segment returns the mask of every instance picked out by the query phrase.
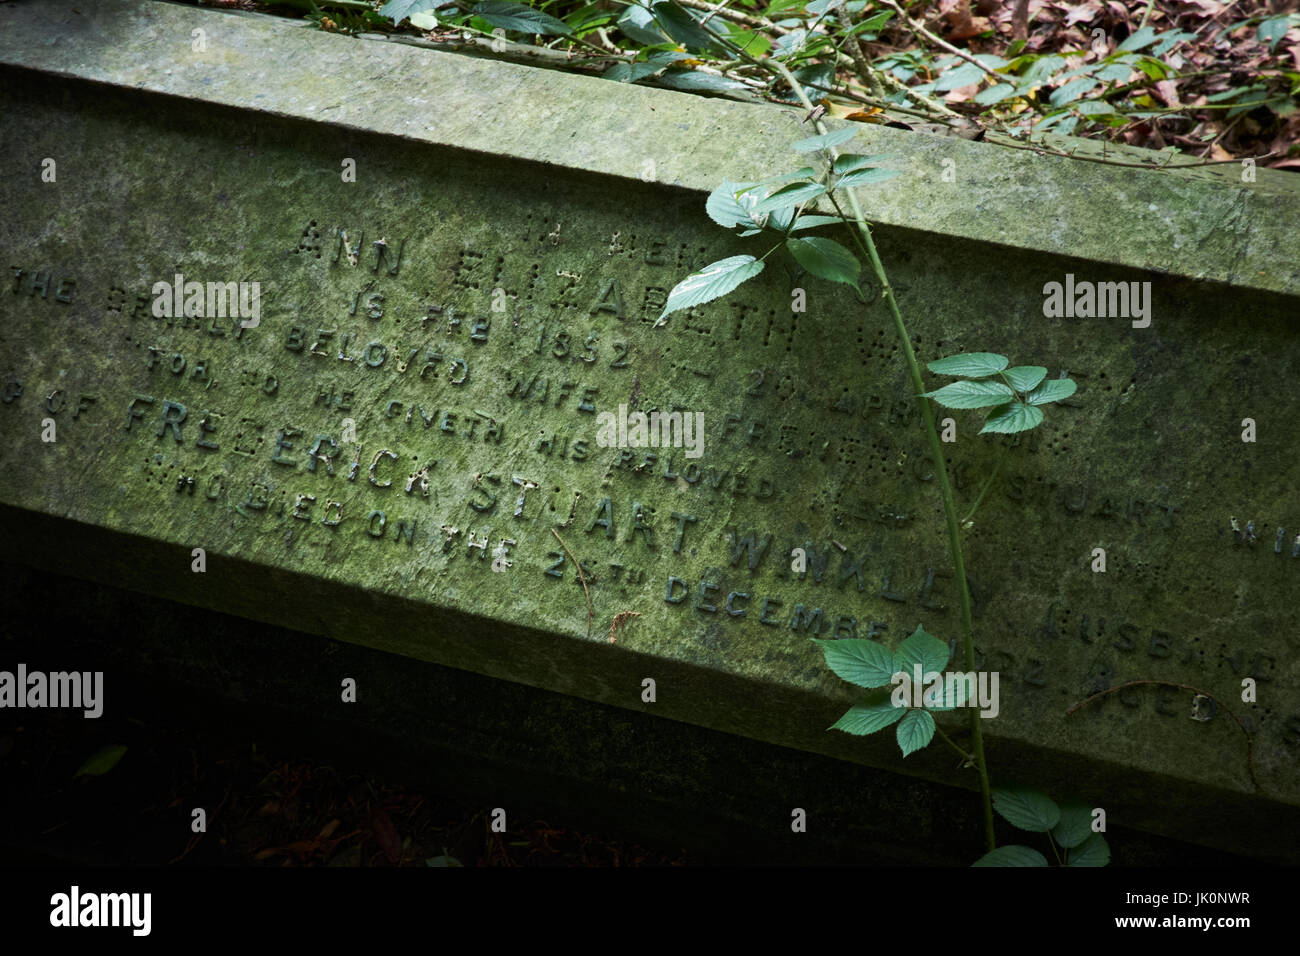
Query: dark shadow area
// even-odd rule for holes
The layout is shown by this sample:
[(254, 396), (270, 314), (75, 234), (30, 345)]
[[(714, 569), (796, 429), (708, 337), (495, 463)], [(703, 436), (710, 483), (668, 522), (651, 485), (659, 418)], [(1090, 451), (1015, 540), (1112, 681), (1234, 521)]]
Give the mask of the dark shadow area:
[[(446, 852), (467, 864), (666, 865), (695, 863), (965, 865), (979, 855), (976, 799), (962, 791), (798, 752), (57, 575), (4, 564), (0, 588), (5, 669), (103, 671), (105, 709), (97, 720), (67, 710), (0, 711), (0, 770), (8, 780), (0, 810), (0, 851), (6, 864), (417, 865)], [(1251, 861), (1130, 831), (1108, 833), (1116, 865), (1240, 865)], [(109, 744), (128, 748), (119, 763), (101, 777), (73, 779), (82, 761)], [(341, 703), (341, 678), (357, 680), (357, 703)], [(807, 811), (807, 833), (791, 832), (791, 813), (796, 806)], [(489, 818), (496, 807), (506, 810), (506, 833), (492, 833)], [(208, 833), (191, 833), (193, 808), (207, 811)]]

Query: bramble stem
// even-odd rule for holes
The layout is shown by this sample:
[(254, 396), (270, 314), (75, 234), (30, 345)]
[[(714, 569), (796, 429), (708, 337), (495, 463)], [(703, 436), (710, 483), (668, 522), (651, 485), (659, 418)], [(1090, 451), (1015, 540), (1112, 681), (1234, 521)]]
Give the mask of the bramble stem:
[[(955, 500), (945, 461), (944, 451), (929, 401), (923, 397), (926, 390), (921, 375), (921, 371), (893, 290), (855, 193), (851, 187), (847, 193), (862, 243), (891, 314), (905, 356), (914, 395), (918, 398), (942, 499), (950, 554), (958, 587), (965, 669), (975, 671), (973, 636), (972, 606), (966, 574)], [(993, 821), (991, 790), (984, 751), (979, 710), (970, 707), (970, 727), (976, 767), (980, 780), (987, 850), (996, 849)], [(811, 115), (814, 107), (800, 83), (781, 62), (763, 57), (759, 62), (767, 68), (776, 72), (787, 82)], [(825, 135), (827, 130), (819, 118), (814, 123), (819, 134)], [(832, 158), (837, 156), (835, 149), (829, 149)]]
[(1003, 444), (999, 449), (992, 472), (984, 484), (970, 511), (960, 523), (963, 527), (971, 520), (987, 493), (991, 489), (999, 474), (1000, 468), (1005, 457), (1007, 445)]
[(973, 762), (974, 756), (961, 749), (943, 730), (936, 722), (935, 729), (941, 738), (947, 743), (967, 762)]

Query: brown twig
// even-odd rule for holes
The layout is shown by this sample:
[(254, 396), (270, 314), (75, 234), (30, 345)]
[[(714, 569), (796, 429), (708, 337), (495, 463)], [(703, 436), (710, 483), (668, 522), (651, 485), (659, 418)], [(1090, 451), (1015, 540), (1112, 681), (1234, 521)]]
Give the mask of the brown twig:
[(1214, 146), (1218, 144), (1224, 137), (1229, 132), (1235, 127), (1237, 123), (1243, 119), (1248, 114), (1242, 113), (1237, 116), (1222, 129), (1214, 138), (1201, 155), (1202, 159), (1212, 153)]
[[(949, 126), (954, 126), (953, 119), (965, 119), (957, 113), (926, 97), (914, 93), (912, 89), (886, 73), (879, 73), (886, 86), (904, 92), (922, 105), (933, 107), (933, 109), (919, 110), (904, 107), (888, 101), (873, 98), (856, 92), (848, 88), (837, 90), (811, 83), (805, 84), (805, 88), (817, 91), (820, 99), (824, 95), (834, 95), (883, 110), (887, 113), (893, 112), (906, 114), (919, 117), (929, 122)], [(791, 101), (777, 97), (771, 97), (774, 101), (789, 105)], [(846, 55), (841, 54), (852, 66), (854, 62)], [(757, 69), (766, 69), (760, 65)]]
[[(752, 30), (767, 30), (779, 35), (784, 35), (790, 31), (779, 27), (771, 20), (765, 17), (755, 17), (743, 13), (722, 8), (718, 4), (706, 2), (702, 0), (678, 0), (680, 5), (709, 13), (718, 17), (747, 27)], [(804, 15), (798, 12), (787, 14), (793, 16)]]
[(570, 559), (574, 561), (578, 576), (586, 597), (587, 611), (587, 636), (591, 637), (591, 627), (593, 615), (589, 590), (583, 574), (581, 564), (572, 553), (554, 528), (551, 528), (552, 532)]
[(1238, 726), (1246, 737), (1247, 747), (1248, 771), (1253, 784), (1257, 790), (1263, 790), (1256, 777), (1253, 762), (1253, 740), (1252, 736), (1240, 719), (1224, 704), (1212, 694), (1193, 686), (1173, 681), (1162, 680), (1141, 679), (1126, 682), (1088, 697), (1069, 708), (1065, 713), (1066, 718), (1094, 701), (1128, 687), (1142, 685), (1171, 686), (1186, 690), (1213, 700)]
[(631, 618), (641, 616), (641, 612), (627, 611), (621, 611), (614, 616), (609, 633), (609, 643), (615, 643), (615, 636), (617, 631), (624, 626)]
[(886, 94), (882, 84), (875, 70), (871, 67), (869, 57), (860, 35), (856, 34), (849, 38), (848, 53), (858, 76), (864, 84), (869, 95), (882, 100)]
[(708, 13), (699, 21), (701, 25), (705, 25), (712, 17), (721, 13), (729, 12), (726, 9), (731, 0), (720, 0), (720, 2), (714, 4)]
[(1013, 40), (1025, 41), (1028, 37), (1028, 0), (1016, 0), (1011, 20)]
[[(1276, 150), (1253, 157), (1242, 157), (1226, 160), (1207, 160), (1173, 164), (1171, 160), (1167, 160), (1163, 163), (1149, 162), (1126, 162), (1091, 156), (1079, 155), (1072, 152), (1065, 152), (1043, 145), (1006, 142), (999, 139), (985, 138), (988, 143), (1003, 147), (1030, 151), (1045, 155), (1050, 155), (1113, 166), (1150, 169), (1184, 169), (1198, 167), (1241, 163), (1245, 159), (1263, 160), (1275, 155)], [(1001, 136), (1006, 135), (990, 131), (992, 136)], [(1171, 152), (1171, 158), (1180, 155)]]

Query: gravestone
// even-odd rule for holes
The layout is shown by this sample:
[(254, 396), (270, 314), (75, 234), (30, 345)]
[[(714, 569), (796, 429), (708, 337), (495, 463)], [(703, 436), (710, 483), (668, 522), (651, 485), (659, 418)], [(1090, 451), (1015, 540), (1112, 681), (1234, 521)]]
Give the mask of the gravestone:
[[(929, 451), (880, 289), (864, 281), (865, 304), (773, 257), (764, 273), (728, 298), (658, 321), (669, 288), (698, 266), (757, 248), (709, 222), (702, 200), (721, 179), (750, 180), (784, 169), (805, 129), (788, 109), (705, 99), (392, 44), (322, 35), (292, 23), (129, 0), (57, 2), (0, 6), (5, 287), (0, 294), (0, 557), (504, 679), (930, 779), (972, 785), (939, 744), (903, 760), (890, 733), (860, 739), (825, 730), (855, 698), (809, 638), (867, 637), (893, 647), (919, 624), (948, 641), (959, 637), (955, 595)], [(1297, 444), (1297, 190), (1270, 170), (1134, 169), (867, 126), (849, 148), (890, 154), (904, 174), (862, 196), (921, 361), (965, 351), (997, 351), (1081, 383), (1037, 431), (1005, 443), (1002, 477), (967, 533), (979, 669), (1000, 674), (999, 710), (984, 726), (992, 775), (1104, 806), (1111, 821), (1268, 858), (1294, 856), (1276, 837), (1300, 805)], [(971, 412), (957, 412), (949, 460), (961, 508), (971, 505), (1001, 452)], [(699, 429), (668, 447), (602, 438), (601, 424), (639, 412), (679, 416)], [(1177, 683), (1225, 701), (1253, 739), (1226, 713), (1193, 720), (1193, 691), (1163, 683), (1129, 687), (1065, 714), (1083, 699), (1134, 679)], [(1098, 291), (1111, 307), (1053, 312), (1048, 285)], [(940, 723), (960, 735), (964, 712)]]

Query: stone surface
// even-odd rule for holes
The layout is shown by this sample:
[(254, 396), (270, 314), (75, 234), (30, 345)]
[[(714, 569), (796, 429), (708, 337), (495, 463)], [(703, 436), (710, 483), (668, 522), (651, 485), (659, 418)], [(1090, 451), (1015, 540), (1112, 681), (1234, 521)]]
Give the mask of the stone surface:
[[(0, 515), (3, 557), (467, 670), (936, 780), (961, 782), (940, 745), (902, 760), (891, 734), (859, 739), (825, 731), (853, 698), (808, 638), (855, 635), (894, 645), (919, 623), (947, 640), (958, 636), (954, 595), (927, 450), (884, 305), (794, 274), (778, 257), (744, 291), (653, 328), (664, 293), (694, 267), (756, 247), (729, 237), (703, 215), (704, 190), (790, 162), (784, 144), (802, 132), (780, 109), (704, 100), (152, 3), (104, 2), (87, 11), (62, 2), (0, 6), (5, 286), (0, 295)], [(1293, 854), (1276, 836), (1300, 804), (1297, 594), (1296, 424), (1296, 190), (1265, 170), (1251, 186), (1214, 174), (1124, 170), (885, 129), (861, 132), (861, 152), (901, 151), (903, 175), (863, 197), (921, 359), (987, 349), (1076, 378), (1082, 390), (1031, 437), (1008, 448), (1003, 478), (969, 536), (980, 668), (1001, 672), (1001, 714), (985, 730), (994, 779), (1079, 795), (1129, 825), (1259, 855)], [(597, 446), (596, 413), (619, 407), (704, 412), (704, 454)], [(1044, 318), (1043, 285), (1066, 278), (1152, 282), (1153, 320)], [(151, 288), (180, 274), (191, 280), (261, 283), (260, 322), (155, 318)], [(1065, 709), (1099, 689), (1137, 678), (1179, 681), (1235, 702), (1244, 676), (1259, 680), (1259, 704), (1233, 707), (1254, 730), (1258, 795), (1247, 774), (1244, 735), (1227, 717), (1191, 721), (1190, 693), (1146, 686), (1114, 695), (1067, 719)], [(961, 435), (950, 456), (961, 504), (970, 505), (998, 453), (972, 413), (955, 412)], [(1255, 522), (1255, 544), (1236, 543), (1228, 518)], [(810, 571), (790, 573), (792, 548), (809, 549)], [(808, 313), (790, 312), (793, 285), (808, 288)], [(589, 616), (572, 555), (585, 565), (593, 614)], [(940, 159), (955, 158), (958, 183), (939, 182)], [(610, 644), (610, 624), (621, 611), (638, 613)], [(189, 48), (196, 23), (208, 30), (208, 52)], [(1093, 548), (1107, 549), (1108, 573), (1090, 571)], [(40, 181), (42, 158), (57, 161), (57, 182)], [(1258, 443), (1240, 441), (1245, 417), (1257, 421)], [(340, 181), (343, 159), (356, 159), (357, 183)], [(192, 548), (205, 549), (207, 572), (191, 572)], [(657, 702), (641, 702), (643, 678), (657, 681)], [(638, 180), (651, 159), (658, 182)]]

